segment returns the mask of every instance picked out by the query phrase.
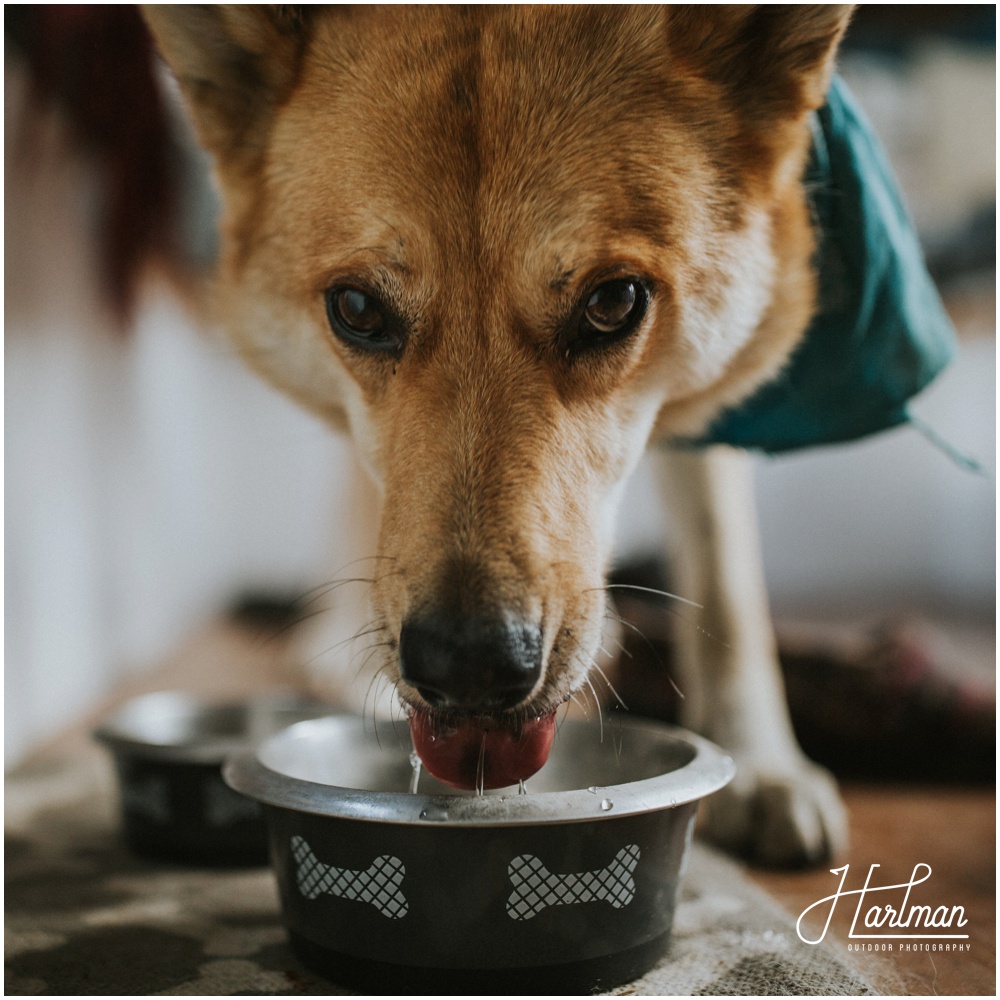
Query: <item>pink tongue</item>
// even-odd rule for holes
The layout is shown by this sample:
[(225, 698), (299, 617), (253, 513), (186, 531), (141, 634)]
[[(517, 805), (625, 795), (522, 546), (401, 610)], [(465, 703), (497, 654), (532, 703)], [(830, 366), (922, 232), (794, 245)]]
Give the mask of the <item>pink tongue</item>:
[(414, 748), (428, 771), (439, 780), (453, 787), (464, 789), (490, 789), (514, 785), (536, 773), (546, 762), (553, 742), (555, 727), (555, 713), (525, 721), (499, 721), (487, 716), (463, 718), (457, 721), (443, 721), (423, 712), (413, 712), (409, 719)]

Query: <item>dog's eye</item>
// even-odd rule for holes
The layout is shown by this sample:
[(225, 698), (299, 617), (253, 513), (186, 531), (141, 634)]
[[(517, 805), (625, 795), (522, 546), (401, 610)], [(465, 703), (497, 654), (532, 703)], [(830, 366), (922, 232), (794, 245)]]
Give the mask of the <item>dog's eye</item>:
[(578, 331), (582, 337), (589, 340), (615, 338), (625, 335), (635, 328), (645, 312), (648, 296), (645, 287), (636, 279), (622, 278), (605, 282), (595, 287), (585, 302)]
[(334, 333), (348, 344), (372, 350), (392, 352), (400, 348), (400, 340), (391, 317), (378, 299), (371, 294), (354, 287), (340, 287), (330, 288), (326, 294), (326, 309), (329, 322)]

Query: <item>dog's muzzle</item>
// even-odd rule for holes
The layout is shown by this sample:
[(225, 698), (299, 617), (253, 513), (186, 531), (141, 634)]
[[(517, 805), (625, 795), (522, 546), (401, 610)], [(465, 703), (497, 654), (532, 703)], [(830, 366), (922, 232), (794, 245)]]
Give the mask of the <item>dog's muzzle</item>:
[(434, 708), (453, 708), (468, 711), (500, 710), (514, 707), (527, 699), (539, 681), (542, 671), (542, 641), (539, 626), (513, 617), (496, 619), (436, 613), (408, 619), (401, 629), (399, 648), (401, 678), (416, 689), (424, 700)]

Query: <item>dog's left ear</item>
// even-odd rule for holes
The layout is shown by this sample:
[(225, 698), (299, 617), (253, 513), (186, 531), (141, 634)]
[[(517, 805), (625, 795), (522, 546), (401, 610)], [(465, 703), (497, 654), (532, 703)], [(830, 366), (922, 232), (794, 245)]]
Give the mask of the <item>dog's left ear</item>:
[(308, 26), (306, 8), (284, 5), (143, 5), (143, 12), (160, 51), (177, 78), (189, 106), (202, 143), (225, 165), (246, 162), (262, 151), (272, 113), (294, 81)]
[(744, 177), (759, 176), (781, 185), (800, 177), (810, 135), (804, 127), (808, 114), (823, 105), (834, 67), (835, 54), (855, 5), (671, 5), (667, 10), (667, 48), (676, 70), (708, 82), (714, 89), (736, 135), (740, 136)]
[(724, 86), (737, 104), (763, 122), (768, 118), (803, 113), (821, 106), (832, 75), (835, 52), (856, 5), (671, 5), (668, 9), (668, 45), (672, 55), (703, 76)]

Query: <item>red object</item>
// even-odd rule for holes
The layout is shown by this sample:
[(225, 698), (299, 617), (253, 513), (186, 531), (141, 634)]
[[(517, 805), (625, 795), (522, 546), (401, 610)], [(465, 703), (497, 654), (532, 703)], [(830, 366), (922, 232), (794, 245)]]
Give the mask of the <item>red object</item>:
[(555, 713), (528, 720), (475, 716), (454, 718), (434, 716), (425, 712), (415, 712), (408, 718), (414, 746), (424, 766), (435, 778), (452, 787), (463, 789), (491, 789), (515, 785), (536, 773), (548, 759), (555, 733)]

